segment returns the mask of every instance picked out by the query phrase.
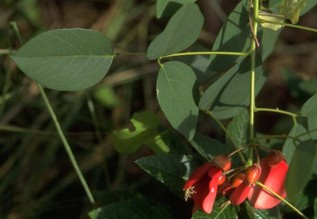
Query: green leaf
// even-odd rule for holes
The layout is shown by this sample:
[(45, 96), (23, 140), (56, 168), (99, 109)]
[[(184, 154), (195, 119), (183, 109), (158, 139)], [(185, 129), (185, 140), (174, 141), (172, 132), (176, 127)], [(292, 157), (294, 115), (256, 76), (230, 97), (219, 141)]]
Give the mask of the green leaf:
[[(233, 67), (209, 87), (204, 93), (201, 98), (199, 102), (199, 107), (203, 110), (210, 110), (217, 119), (224, 119), (231, 118), (237, 115), (241, 110), (246, 109), (250, 102), (250, 59), (246, 57), (242, 62), (238, 64)], [(256, 82), (255, 80), (256, 94), (257, 94), (263, 86), (266, 79), (261, 66), (261, 61), (258, 56), (256, 64)]]
[(117, 97), (115, 92), (114, 91), (113, 87), (106, 85), (102, 85), (104, 86), (99, 87), (93, 91), (93, 96), (95, 100), (105, 107), (112, 108), (119, 105), (121, 102), (119, 98)]
[(278, 39), (281, 32), (281, 30), (274, 30), (263, 28), (262, 30), (262, 34), (260, 34), (258, 35), (262, 35), (260, 40), (262, 45), (266, 45), (260, 47), (262, 59), (263, 61), (267, 59), (267, 58), (272, 52), (276, 47), (275, 46), (277, 39)]
[(268, 210), (262, 210), (254, 208), (247, 202), (244, 202), (243, 206), (243, 210), (247, 211), (246, 212), (246, 215), (248, 215), (248, 217), (244, 216), (243, 218), (256, 219), (279, 219), (282, 217), (278, 217), (278, 216), (276, 211)]
[(168, 152), (169, 150), (168, 146), (165, 145), (163, 141), (157, 141), (159, 137), (156, 128), (160, 125), (160, 120), (158, 116), (151, 112), (146, 111), (141, 113), (135, 113), (131, 120), (132, 125), (135, 127), (131, 130), (127, 128), (120, 130), (112, 132), (110, 136), (110, 139), (116, 150), (121, 153), (133, 153), (139, 149), (143, 144), (147, 144), (157, 153), (164, 152)]
[(229, 124), (227, 128), (227, 131), (226, 142), (227, 140), (228, 144), (232, 144), (233, 143), (235, 147), (239, 147), (238, 148), (246, 145), (247, 143), (248, 136), (249, 120), (249, 115), (248, 110), (242, 110), (238, 115), (233, 118), (233, 119)]
[(280, 6), (280, 14), (284, 15), (286, 18), (290, 20), (293, 24), (297, 23), (302, 9), (305, 8), (307, 0), (282, 0), (282, 2)]
[(193, 3), (197, 1), (195, 0), (157, 0), (156, 3), (156, 17), (159, 18), (166, 16), (172, 15), (173, 13), (183, 5), (187, 4), (188, 3)]
[(304, 116), (308, 116), (306, 117), (313, 116), (317, 116), (317, 93), (315, 94), (304, 103), (301, 109), (301, 115)]
[(302, 125), (298, 124), (297, 124), (296, 125), (295, 124), (289, 133), (289, 135), (288, 133), (289, 138), (287, 138), (284, 144), (283, 149), (282, 151), (285, 157), (287, 163), (290, 164), (296, 148), (296, 146), (299, 142), (300, 141), (304, 141), (309, 140), (309, 136), (305, 134), (307, 131)]
[(304, 189), (310, 179), (311, 179), (314, 168), (314, 165), (316, 165), (317, 149), (315, 141), (311, 140), (307, 140), (300, 143), (296, 146), (293, 157), (290, 164), (286, 179), (286, 188), (288, 195), (288, 200), (294, 200), (298, 193)]
[(214, 204), (214, 208), (210, 215), (198, 210), (193, 214), (192, 219), (216, 219), (214, 218), (221, 219), (225, 219), (238, 218), (238, 215), (235, 207), (229, 204), (229, 205), (222, 206), (227, 200), (226, 198), (222, 197), (218, 199), (217, 199)]
[[(313, 204), (312, 201), (317, 195), (317, 186), (316, 188), (317, 179), (315, 178), (311, 180), (310, 180), (304, 190), (299, 191), (299, 192), (292, 201), (292, 203), (297, 209), (302, 210), (303, 210), (310, 207)], [(292, 209), (288, 207), (288, 208), (285, 209), (290, 212), (293, 212), (293, 209)]]
[(190, 141), (194, 136), (196, 128), (199, 110), (195, 103), (193, 95), (193, 88), (196, 80), (196, 76), (193, 70), (187, 65), (183, 63), (175, 61), (170, 61), (162, 65), (158, 75), (157, 84), (157, 96), (159, 104), (166, 117), (173, 127), (186, 137)]
[(307, 120), (307, 124), (310, 138), (314, 140), (317, 140), (317, 116), (315, 117), (308, 117)]
[(172, 219), (172, 216), (166, 209), (162, 204), (152, 203), (148, 200), (141, 198), (133, 198), (135, 199), (126, 200), (119, 202), (109, 204), (91, 211), (88, 214), (91, 219), (121, 219), (125, 218), (134, 219), (146, 219), (150, 218), (157, 219)]
[(93, 86), (104, 78), (112, 62), (114, 55), (110, 43), (103, 34), (95, 31), (82, 29), (60, 29), (45, 32), (33, 38), (24, 45), (14, 54), (11, 57), (22, 71), (29, 77), (46, 87), (57, 90), (72, 91), (84, 89)]
[(315, 0), (306, 0), (306, 5), (300, 12), (301, 16), (302, 15), (306, 13), (311, 10), (311, 9), (317, 5), (317, 1)]
[(191, 158), (185, 155), (167, 154), (161, 154), (159, 155), (144, 157), (136, 161), (137, 164), (151, 175), (161, 182), (168, 186), (170, 190), (179, 196), (183, 196), (184, 194), (182, 189), (185, 181), (189, 176), (192, 171), (198, 167), (198, 164)]
[[(269, 13), (261, 13), (263, 14), (259, 14), (259, 19), (261, 19), (261, 26), (264, 28), (272, 29), (272, 30), (276, 31), (282, 28), (283, 26), (280, 24), (275, 24), (278, 23), (283, 23), (285, 19), (284, 18), (283, 16), (274, 16)], [(275, 23), (270, 23), (270, 22), (274, 22)]]
[(147, 59), (153, 60), (163, 56), (179, 52), (185, 49), (194, 43), (198, 38), (200, 34), (204, 20), (204, 19), (197, 5), (192, 3), (188, 3), (183, 6), (172, 16), (163, 32), (154, 39), (149, 46), (147, 53)]
[(299, 89), (304, 92), (310, 95), (316, 94), (317, 92), (317, 79), (312, 79), (310, 80), (300, 81), (298, 85)]
[(234, 150), (235, 149), (231, 147), (225, 144), (224, 144), (216, 139), (210, 138), (209, 136), (196, 132), (196, 133), (193, 139), (190, 143), (197, 151), (202, 157), (208, 161), (214, 158), (214, 156), (220, 155), (223, 154), (228, 154)]
[[(242, 52), (246, 52), (250, 49), (251, 38), (249, 22), (249, 14), (245, 2), (241, 1), (230, 14), (227, 20), (224, 24), (217, 37), (213, 45), (212, 51), (223, 51)], [(226, 70), (231, 66), (237, 62), (237, 60), (241, 60), (241, 57), (237, 56), (210, 56), (210, 64), (207, 70), (218, 72), (222, 72)]]

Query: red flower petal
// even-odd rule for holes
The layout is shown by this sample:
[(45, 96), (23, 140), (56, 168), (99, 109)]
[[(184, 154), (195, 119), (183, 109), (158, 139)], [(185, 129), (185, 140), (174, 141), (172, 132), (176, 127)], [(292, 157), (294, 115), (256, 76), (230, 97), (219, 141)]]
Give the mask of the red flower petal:
[[(283, 160), (278, 164), (274, 166), (268, 166), (268, 157), (261, 159), (260, 164), (262, 171), (259, 181), (267, 187), (284, 198), (286, 197), (286, 193), (284, 185), (285, 180), (288, 168), (287, 163)], [(252, 206), (258, 209), (269, 209), (274, 207), (280, 203), (281, 201), (273, 195), (266, 191), (260, 186), (255, 186), (250, 192), (248, 198)]]
[(243, 182), (232, 192), (229, 198), (230, 201), (232, 205), (239, 205), (245, 200), (248, 195), (250, 191), (252, 186), (247, 184), (248, 183)]
[(191, 187), (205, 176), (211, 168), (214, 168), (213, 164), (208, 162), (202, 165), (195, 170), (189, 178), (184, 185), (183, 190), (185, 190)]
[(215, 172), (211, 178), (207, 176), (205, 177), (194, 185), (194, 192), (192, 195), (192, 199), (193, 197), (196, 207), (197, 207), (206, 213), (211, 213), (217, 193), (218, 180), (222, 174), (222, 170), (219, 170), (221, 169), (215, 167), (211, 172)]

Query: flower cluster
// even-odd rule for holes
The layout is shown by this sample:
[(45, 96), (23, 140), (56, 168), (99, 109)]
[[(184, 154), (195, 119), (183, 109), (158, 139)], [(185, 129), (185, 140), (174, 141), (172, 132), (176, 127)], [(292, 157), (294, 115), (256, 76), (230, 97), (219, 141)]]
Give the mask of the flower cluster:
[[(198, 209), (203, 211), (208, 214), (212, 212), (215, 199), (218, 193), (227, 196), (231, 205), (239, 205), (247, 199), (253, 208), (262, 209), (269, 209), (274, 207), (282, 201), (273, 194), (274, 193), (283, 198), (287, 197), (284, 184), (288, 167), (283, 155), (280, 151), (272, 151), (268, 156), (260, 160), (259, 164), (255, 163), (247, 168), (242, 169), (231, 170), (231, 161), (229, 156), (225, 155), (216, 156), (211, 162), (208, 162), (197, 168), (186, 182), (183, 188), (185, 191), (185, 200), (192, 198), (195, 204), (193, 210), (193, 212)], [(256, 182), (260, 182), (263, 186), (259, 186)]]

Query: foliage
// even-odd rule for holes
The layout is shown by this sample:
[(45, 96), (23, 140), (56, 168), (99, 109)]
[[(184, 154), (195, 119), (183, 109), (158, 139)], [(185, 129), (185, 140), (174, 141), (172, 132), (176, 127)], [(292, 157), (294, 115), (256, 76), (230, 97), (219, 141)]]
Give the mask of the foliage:
[[(196, 50), (203, 47), (199, 40), (205, 19), (195, 0), (179, 1), (157, 0), (156, 5), (156, 17), (166, 19), (166, 26), (149, 44), (146, 50), (146, 57), (149, 61), (156, 60), (159, 67), (155, 90), (160, 113), (140, 110), (131, 117), (129, 128), (115, 128), (115, 124), (108, 131), (107, 138), (115, 150), (122, 156), (114, 169), (118, 169), (114, 184), (122, 179), (122, 161), (127, 159), (122, 154), (136, 154), (141, 153), (142, 157), (135, 161), (137, 165), (166, 186), (177, 196), (182, 199), (184, 195), (183, 187), (184, 183), (201, 163), (212, 160), (216, 155), (231, 154), (233, 163), (246, 167), (257, 162), (262, 153), (276, 146), (262, 144), (263, 139), (267, 140), (282, 139), (283, 143), (276, 148), (282, 151), (289, 166), (286, 182), (287, 200), (283, 200), (282, 205), (270, 210), (261, 210), (253, 208), (247, 200), (240, 206), (229, 205), (227, 196), (217, 197), (212, 214), (207, 214), (199, 210), (193, 213), (192, 218), (282, 218), (290, 212), (300, 214), (310, 212), (316, 217), (316, 197), (313, 201), (309, 191), (317, 173), (317, 147), (316, 142), (317, 94), (312, 85), (302, 84), (301, 89), (309, 93), (299, 107), (297, 112), (286, 109), (258, 107), (255, 100), (262, 90), (269, 74), (263, 67), (265, 61), (271, 54), (283, 28), (302, 29), (317, 33), (316, 29), (301, 26), (296, 24), (301, 15), (316, 5), (316, 1), (281, 1), (275, 5), (267, 5), (261, 1), (242, 1), (232, 10), (217, 36), (211, 49)], [(67, 126), (67, 121), (58, 120), (60, 108), (53, 109), (47, 94), (58, 95), (51, 91), (45, 92), (42, 86), (58, 91), (73, 91), (87, 93), (88, 110), (91, 115), (92, 125), (97, 137), (98, 142), (102, 142), (102, 129), (94, 107), (99, 100), (101, 105), (116, 100), (115, 93), (110, 92), (103, 96), (102, 88), (98, 87), (112, 66), (123, 68), (115, 65), (121, 54), (113, 51), (114, 46), (101, 32), (80, 28), (71, 28), (45, 31), (32, 38), (15, 51), (6, 53), (23, 73), (36, 84), (41, 95), (69, 159), (91, 204), (89, 215), (91, 219), (116, 218), (173, 218), (173, 215), (165, 205), (141, 197), (119, 200), (108, 203), (101, 202), (101, 207), (92, 209), (96, 202), (88, 183), (82, 172), (89, 164), (79, 165), (64, 130)], [(288, 135), (262, 135), (256, 130), (261, 125), (254, 117), (263, 111), (286, 116), (293, 122)], [(90, 152), (96, 163), (91, 164), (95, 169), (104, 164), (107, 171), (112, 170), (112, 163), (103, 162), (113, 151), (105, 146)], [(201, 125), (210, 123), (214, 122), (222, 134), (214, 138), (200, 132)], [(209, 58), (204, 61), (207, 72), (200, 72), (194, 59), (204, 56)], [(4, 103), (15, 95), (4, 88), (0, 103)], [(57, 155), (53, 146), (48, 153), (51, 159)], [(19, 29), (12, 25), (17, 37), (21, 38)], [(105, 180), (109, 184), (110, 173), (108, 172)], [(120, 105), (118, 101), (114, 102), (110, 107)], [(64, 109), (64, 113), (67, 117), (70, 109)], [(69, 182), (67, 180), (58, 187), (61, 188)], [(78, 97), (79, 105), (83, 101), (83, 97)], [(90, 99), (90, 92), (95, 95), (95, 99)], [(100, 101), (108, 96), (111, 101)], [(11, 131), (22, 131), (11, 126)], [(11, 178), (10, 182), (18, 174), (12, 174)], [(36, 104), (39, 109), (43, 104)], [(43, 125), (41, 121), (38, 130)]]

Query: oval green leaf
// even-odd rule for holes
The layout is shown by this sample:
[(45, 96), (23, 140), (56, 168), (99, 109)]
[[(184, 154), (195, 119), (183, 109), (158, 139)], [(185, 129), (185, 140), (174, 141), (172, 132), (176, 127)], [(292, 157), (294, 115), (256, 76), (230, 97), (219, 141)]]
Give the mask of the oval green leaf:
[(95, 31), (83, 29), (59, 29), (45, 32), (33, 38), (24, 45), (14, 54), (11, 57), (22, 71), (29, 77), (46, 87), (56, 90), (69, 91), (81, 90), (92, 86), (101, 81), (108, 71), (113, 59), (114, 54), (110, 43), (103, 34)]
[(184, 193), (182, 189), (185, 181), (195, 169), (199, 166), (197, 162), (189, 156), (177, 154), (162, 154), (158, 155), (144, 157), (136, 161), (139, 166), (159, 181), (163, 183), (174, 193), (180, 197), (183, 197)]
[(185, 49), (194, 43), (198, 38), (202, 28), (204, 20), (202, 15), (197, 5), (193, 3), (188, 3), (180, 8), (171, 18), (168, 23), (164, 31), (160, 34), (153, 40), (149, 46), (147, 53), (147, 59), (153, 60), (163, 56), (179, 52)]
[[(250, 101), (250, 67), (251, 63), (249, 58), (245, 58), (243, 61), (235, 65), (209, 87), (207, 89), (200, 99), (199, 106), (202, 110), (210, 110), (216, 118), (220, 119), (224, 119), (231, 118), (237, 115), (240, 111), (244, 109), (249, 105)], [(266, 77), (261, 66), (261, 58), (257, 56), (256, 65), (256, 77), (255, 81), (256, 93), (257, 95), (266, 81)]]
[(306, 101), (303, 105), (301, 109), (301, 115), (304, 116), (310, 117), (311, 116), (317, 116), (317, 93), (314, 95)]
[(204, 135), (198, 132), (197, 131), (193, 139), (190, 143), (203, 158), (208, 161), (212, 160), (216, 155), (228, 154), (234, 150), (236, 148), (232, 148), (231, 145), (224, 144), (216, 139), (210, 137), (206, 135)]
[(157, 0), (156, 3), (156, 17), (159, 18), (166, 16), (169, 16), (173, 14), (174, 12), (174, 10), (176, 10), (183, 5), (187, 3), (193, 3), (197, 0)]
[(316, 164), (317, 153), (317, 149), (315, 141), (311, 140), (307, 140), (300, 143), (296, 146), (289, 168), (287, 175), (286, 182), (286, 188), (288, 195), (288, 200), (294, 200), (298, 193), (304, 189), (308, 182), (311, 178), (314, 171), (314, 167)]
[(162, 65), (158, 75), (157, 84), (157, 96), (159, 104), (166, 117), (172, 126), (177, 130), (189, 140), (190, 140), (194, 137), (197, 123), (199, 110), (195, 103), (193, 95), (193, 88), (196, 80), (196, 76), (193, 70), (187, 65), (183, 63), (176, 61), (170, 61)]

